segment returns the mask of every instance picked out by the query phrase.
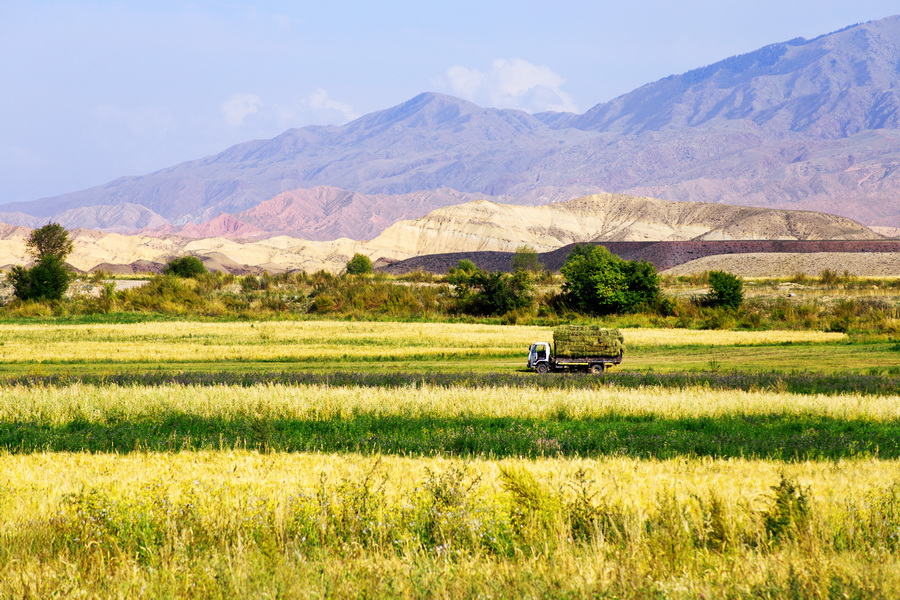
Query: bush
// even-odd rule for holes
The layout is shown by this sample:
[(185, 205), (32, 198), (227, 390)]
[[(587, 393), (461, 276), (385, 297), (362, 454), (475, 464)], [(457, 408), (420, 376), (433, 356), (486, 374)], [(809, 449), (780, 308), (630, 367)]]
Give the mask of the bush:
[(195, 277), (207, 273), (208, 271), (199, 258), (192, 256), (184, 256), (172, 260), (163, 268), (163, 274), (168, 275), (173, 275), (178, 277), (187, 278)]
[(514, 310), (524, 308), (530, 305), (533, 299), (533, 291), (528, 272), (520, 270), (512, 274), (498, 272), (487, 274), (481, 273), (474, 276), (471, 283), (476, 289), (470, 300), (468, 311), (476, 314), (489, 315), (502, 315)]
[(371, 260), (367, 256), (357, 253), (347, 262), (345, 269), (347, 274), (354, 275), (372, 273), (373, 267)]
[(710, 290), (706, 299), (708, 305), (716, 307), (735, 309), (739, 308), (743, 301), (743, 284), (740, 278), (730, 273), (719, 271), (713, 271), (709, 273), (709, 282)]
[(529, 246), (521, 246), (516, 249), (512, 259), (511, 266), (513, 271), (523, 270), (533, 273), (538, 273), (544, 271), (544, 265), (540, 260), (538, 254), (535, 249)]
[(60, 300), (68, 289), (72, 276), (61, 258), (52, 254), (48, 254), (39, 260), (36, 266), (29, 269), (19, 266), (13, 267), (8, 277), (13, 287), (15, 297), (21, 300)]
[(529, 273), (523, 270), (519, 270), (512, 274), (499, 272), (487, 273), (477, 268), (471, 261), (462, 260), (448, 273), (447, 281), (455, 286), (455, 293), (458, 308), (465, 313), (480, 315), (500, 315), (529, 306), (533, 300), (533, 287)]
[(635, 311), (642, 307), (655, 306), (659, 298), (659, 278), (654, 265), (645, 261), (627, 261), (609, 252), (605, 247), (597, 245), (577, 245), (569, 255), (561, 269), (564, 279), (563, 294), (569, 306), (580, 312), (592, 314), (608, 314)]

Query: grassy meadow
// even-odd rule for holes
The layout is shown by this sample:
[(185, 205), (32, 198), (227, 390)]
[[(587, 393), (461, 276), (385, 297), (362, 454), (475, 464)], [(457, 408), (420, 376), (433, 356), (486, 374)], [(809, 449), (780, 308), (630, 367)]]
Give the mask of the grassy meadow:
[(0, 597), (75, 597), (132, 598), (331, 597), (895, 598), (900, 590), (900, 345), (893, 340), (852, 338), (841, 332), (703, 330), (627, 328), (624, 365), (601, 377), (577, 374), (540, 376), (523, 370), (529, 343), (552, 338), (548, 327), (462, 323), (333, 321), (235, 322), (150, 321), (126, 324), (41, 322), (0, 325)]
[[(451, 323), (327, 321), (245, 322), (200, 322), (180, 321), (114, 324), (0, 324), (0, 373), (49, 372), (76, 365), (79, 372), (90, 370), (129, 370), (158, 367), (208, 370), (237, 369), (266, 368), (265, 363), (294, 364), (303, 369), (325, 371), (337, 369), (370, 370), (506, 371), (524, 365), (528, 348), (533, 341), (552, 340), (552, 327)], [(888, 370), (897, 365), (898, 349), (897, 341), (851, 342), (845, 333), (797, 330), (747, 331), (633, 328), (623, 328), (627, 346), (625, 369), (666, 370), (733, 368), (764, 370)]]

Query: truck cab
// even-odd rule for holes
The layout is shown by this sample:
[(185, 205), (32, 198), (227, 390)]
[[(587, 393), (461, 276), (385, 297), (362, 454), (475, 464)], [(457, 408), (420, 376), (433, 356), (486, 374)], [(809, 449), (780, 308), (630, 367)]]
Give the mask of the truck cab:
[(539, 373), (547, 373), (550, 369), (551, 345), (547, 342), (534, 342), (530, 348), (528, 358), (528, 368), (533, 369)]

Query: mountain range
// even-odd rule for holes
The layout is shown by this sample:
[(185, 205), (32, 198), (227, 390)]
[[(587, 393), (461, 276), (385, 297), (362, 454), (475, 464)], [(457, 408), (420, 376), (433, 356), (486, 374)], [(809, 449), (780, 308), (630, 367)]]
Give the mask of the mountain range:
[[(368, 242), (344, 238), (328, 241), (311, 241), (288, 236), (272, 236), (256, 240), (238, 240), (206, 236), (199, 240), (180, 236), (125, 235), (82, 229), (73, 231), (74, 250), (67, 261), (82, 272), (97, 269), (131, 272), (158, 269), (173, 257), (187, 254), (201, 257), (210, 268), (238, 273), (266, 270), (273, 272), (296, 270), (341, 270), (355, 252), (366, 254), (382, 265), (423, 255), (460, 252), (512, 252), (524, 245), (545, 253), (574, 243), (642, 244), (658, 240), (704, 242), (722, 240), (836, 240), (863, 241), (880, 240), (880, 236), (855, 221), (842, 217), (820, 213), (660, 200), (655, 198), (602, 194), (532, 207), (481, 200), (440, 208), (421, 218), (394, 223)], [(31, 230), (23, 227), (4, 226), (0, 228), (0, 264), (20, 264), (27, 261), (25, 242)]]
[(514, 110), (486, 108), (447, 95), (424, 93), (395, 107), (369, 114), (342, 126), (314, 126), (288, 130), (275, 138), (238, 144), (221, 153), (139, 176), (124, 177), (100, 186), (60, 196), (0, 206), (0, 222), (33, 227), (54, 219), (67, 226), (113, 231), (246, 238), (286, 235), (310, 240), (373, 239), (395, 222), (421, 217), (438, 208), (480, 199), (534, 206), (605, 192), (756, 207), (823, 211), (848, 217), (869, 225), (900, 228), (900, 181), (896, 176), (900, 159), (900, 16), (856, 25), (810, 40), (798, 38), (654, 82), (579, 114), (547, 112), (533, 115)]

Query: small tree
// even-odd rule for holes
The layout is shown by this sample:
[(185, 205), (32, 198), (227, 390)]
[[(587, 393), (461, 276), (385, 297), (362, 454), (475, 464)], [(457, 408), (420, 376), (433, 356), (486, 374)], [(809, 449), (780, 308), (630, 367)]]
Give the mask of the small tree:
[(346, 264), (346, 273), (353, 275), (371, 273), (373, 270), (373, 266), (371, 260), (366, 256), (357, 252)]
[(719, 271), (713, 271), (709, 273), (709, 282), (710, 290), (706, 298), (706, 302), (711, 306), (715, 306), (733, 309), (739, 308), (743, 301), (742, 280), (738, 277), (730, 273)]
[(163, 274), (168, 275), (172, 275), (184, 278), (193, 278), (208, 272), (205, 266), (199, 258), (192, 256), (183, 256), (171, 260), (163, 269)]
[(44, 226), (33, 231), (26, 243), (26, 250), (38, 261), (47, 256), (52, 256), (64, 261), (69, 254), (73, 251), (73, 243), (69, 237), (68, 233), (59, 223), (51, 222)]
[(469, 312), (486, 315), (502, 315), (514, 310), (529, 306), (533, 299), (533, 289), (529, 273), (523, 270), (519, 270), (512, 274), (498, 272), (488, 273), (481, 272), (473, 276), (471, 284), (475, 290), (471, 297), (468, 307)]
[(48, 255), (41, 258), (36, 265), (29, 269), (21, 266), (14, 266), (8, 276), (13, 287), (15, 297), (24, 300), (60, 300), (68, 289), (71, 279), (71, 274), (59, 257), (52, 255)]
[(475, 272), (479, 270), (477, 266), (471, 260), (467, 259), (460, 259), (457, 264), (455, 268), (450, 268), (450, 272), (451, 276), (454, 272), (462, 272), (470, 274)]
[(464, 259), (458, 263), (456, 268), (451, 268), (447, 276), (447, 282), (453, 285), (458, 306), (463, 312), (482, 315), (502, 315), (512, 310), (528, 306), (533, 300), (533, 289), (530, 273), (520, 270), (512, 274), (499, 272), (488, 273), (477, 268), (471, 261)]
[(529, 246), (521, 246), (516, 249), (512, 259), (511, 266), (513, 271), (523, 270), (533, 273), (541, 273), (544, 269), (544, 265), (540, 260), (537, 251), (533, 248)]
[(14, 296), (22, 300), (58, 300), (62, 298), (69, 286), (72, 276), (65, 264), (65, 258), (73, 251), (73, 244), (66, 230), (57, 223), (50, 223), (33, 231), (26, 242), (26, 251), (37, 260), (37, 264), (30, 268), (19, 266), (13, 267), (9, 275), (9, 279), (13, 287)]

